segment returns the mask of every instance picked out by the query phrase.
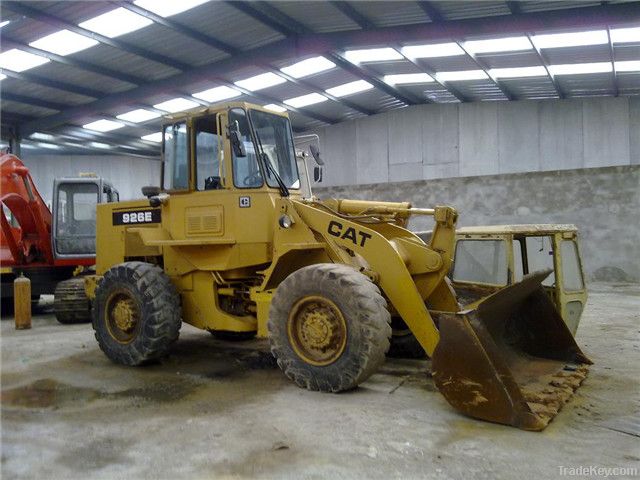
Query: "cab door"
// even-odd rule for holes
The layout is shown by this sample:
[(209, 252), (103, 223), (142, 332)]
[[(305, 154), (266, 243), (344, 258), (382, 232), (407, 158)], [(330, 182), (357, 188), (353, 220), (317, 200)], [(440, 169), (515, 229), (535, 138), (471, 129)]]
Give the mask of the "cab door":
[(578, 242), (576, 232), (565, 232), (554, 235), (554, 244), (556, 267), (556, 290), (558, 298), (557, 304), (561, 312), (562, 317), (573, 335), (575, 335), (587, 299), (587, 295)]
[(101, 200), (101, 184), (100, 180), (80, 179), (66, 180), (62, 179), (54, 181), (53, 220), (53, 240), (54, 254), (56, 258), (78, 258), (95, 257), (96, 247), (96, 206)]
[(222, 155), (221, 150), (222, 140), (219, 131), (217, 114), (209, 114), (192, 119), (187, 126), (185, 122), (165, 127), (164, 142), (164, 189), (171, 191), (168, 212), (169, 218), (165, 225), (174, 240), (198, 239), (223, 236), (225, 232), (224, 189), (225, 180), (222, 174), (221, 163)]

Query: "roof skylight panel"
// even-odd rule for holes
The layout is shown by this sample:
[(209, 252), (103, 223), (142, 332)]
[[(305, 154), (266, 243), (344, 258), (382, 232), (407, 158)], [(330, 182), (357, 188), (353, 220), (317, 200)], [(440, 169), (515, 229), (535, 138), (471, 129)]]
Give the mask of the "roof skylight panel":
[(68, 30), (62, 30), (48, 35), (28, 44), (33, 47), (63, 56), (71, 54), (87, 49), (99, 43), (95, 40)]
[(83, 28), (105, 36), (110, 38), (114, 38), (143, 28), (153, 23), (153, 21), (149, 19), (121, 7), (120, 7), (80, 23), (79, 26)]

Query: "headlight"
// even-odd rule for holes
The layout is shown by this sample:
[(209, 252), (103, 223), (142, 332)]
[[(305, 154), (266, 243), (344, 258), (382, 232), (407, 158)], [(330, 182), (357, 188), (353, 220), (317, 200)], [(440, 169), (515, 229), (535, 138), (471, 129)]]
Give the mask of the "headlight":
[(294, 222), (292, 218), (285, 214), (282, 214), (279, 219), (279, 223), (280, 227), (285, 228), (290, 228), (293, 224)]

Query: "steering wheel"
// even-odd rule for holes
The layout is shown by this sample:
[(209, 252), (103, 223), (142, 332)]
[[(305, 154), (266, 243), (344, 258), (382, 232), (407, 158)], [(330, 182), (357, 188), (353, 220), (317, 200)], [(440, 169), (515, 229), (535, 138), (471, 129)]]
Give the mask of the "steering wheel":
[(256, 170), (251, 174), (245, 177), (243, 181), (243, 185), (246, 186), (253, 186), (257, 183), (256, 181), (260, 179), (261, 179), (261, 174), (260, 170)]

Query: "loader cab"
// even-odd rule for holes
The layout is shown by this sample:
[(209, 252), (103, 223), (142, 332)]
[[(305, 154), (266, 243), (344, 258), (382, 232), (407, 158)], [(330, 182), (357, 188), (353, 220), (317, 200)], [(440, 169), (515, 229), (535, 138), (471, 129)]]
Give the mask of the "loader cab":
[(216, 190), (234, 190), (248, 192), (255, 190), (280, 192), (283, 196), (300, 194), (301, 184), (290, 122), (287, 116), (269, 111), (256, 106), (237, 102), (224, 107), (212, 107), (183, 113), (167, 117), (163, 126), (162, 152), (163, 156), (161, 190), (168, 193), (198, 192)]
[(543, 287), (554, 302), (571, 333), (575, 335), (587, 297), (577, 237), (577, 228), (572, 225), (507, 225), (491, 227), (470, 227), (458, 229), (456, 233), (456, 245), (453, 264), (450, 274), (454, 287), (459, 294), (461, 303), (468, 304), (493, 293), (506, 286), (521, 281), (525, 275), (538, 271), (548, 269), (553, 270), (542, 283)]
[(96, 256), (96, 205), (100, 203), (119, 202), (119, 193), (111, 184), (103, 179), (91, 175), (85, 177), (56, 179), (54, 183), (53, 202), (53, 225), (52, 238), (54, 254), (57, 259), (74, 258), (84, 258)]

